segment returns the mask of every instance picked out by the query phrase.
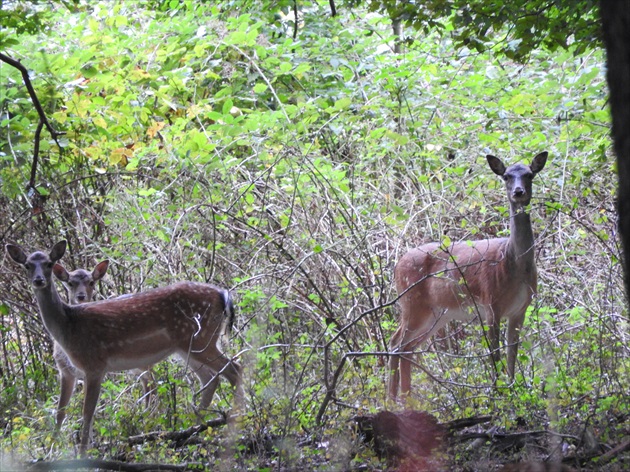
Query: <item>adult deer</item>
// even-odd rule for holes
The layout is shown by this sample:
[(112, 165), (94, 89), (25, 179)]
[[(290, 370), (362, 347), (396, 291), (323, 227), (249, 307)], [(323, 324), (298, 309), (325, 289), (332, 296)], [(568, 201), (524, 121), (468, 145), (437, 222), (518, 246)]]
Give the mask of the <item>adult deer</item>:
[(411, 355), (415, 348), (452, 320), (469, 320), (477, 318), (488, 325), (489, 344), (495, 363), (499, 358), (500, 319), (508, 319), (507, 340), (507, 371), (511, 380), (514, 376), (519, 337), (526, 310), (537, 291), (537, 275), (534, 251), (534, 239), (530, 218), (526, 210), (532, 196), (532, 180), (544, 167), (549, 153), (543, 152), (534, 157), (531, 165), (515, 164), (506, 168), (501, 160), (491, 155), (486, 156), (490, 169), (504, 180), (510, 207), (510, 238), (496, 238), (470, 242), (457, 242), (445, 248), (438, 243), (429, 243), (406, 253), (395, 267), (394, 276), (397, 290), (400, 297), (400, 324), (389, 343), (392, 354), (401, 353), (390, 357), (389, 397), (393, 400), (397, 398), (399, 385), (404, 396), (411, 391)]
[(27, 255), (18, 245), (6, 244), (6, 251), (12, 260), (25, 267), (36, 298), (45, 327), (67, 355), (73, 365), (85, 375), (85, 395), (83, 407), (83, 427), (80, 443), (80, 454), (84, 455), (88, 444), (95, 410), (104, 376), (107, 372), (135, 369), (154, 364), (172, 354), (177, 354), (188, 363), (204, 387), (199, 407), (204, 408), (210, 404), (216, 387), (215, 374), (224, 376), (235, 387), (237, 399), (243, 397), (240, 366), (224, 356), (217, 346), (225, 321), (231, 326), (234, 314), (230, 295), (228, 291), (209, 284), (183, 282), (127, 296), (79, 305), (68, 305), (61, 300), (52, 281), (53, 265), (65, 254), (66, 242), (61, 241), (53, 246), (49, 254), (37, 251)]
[[(74, 305), (89, 302), (93, 300), (95, 284), (105, 276), (110, 262), (105, 260), (98, 263), (91, 272), (84, 269), (79, 269), (69, 272), (60, 264), (56, 263), (53, 267), (53, 272), (56, 278), (62, 282), (67, 291), (69, 304)], [(56, 417), (56, 429), (60, 428), (66, 416), (66, 408), (74, 392), (76, 379), (82, 375), (73, 365), (64, 351), (57, 342), (53, 340), (53, 356), (59, 373), (60, 383), (60, 389)], [(148, 367), (141, 369), (134, 369), (133, 373), (139, 378), (143, 386), (143, 396), (148, 406), (153, 392), (152, 385), (154, 381), (152, 373)]]

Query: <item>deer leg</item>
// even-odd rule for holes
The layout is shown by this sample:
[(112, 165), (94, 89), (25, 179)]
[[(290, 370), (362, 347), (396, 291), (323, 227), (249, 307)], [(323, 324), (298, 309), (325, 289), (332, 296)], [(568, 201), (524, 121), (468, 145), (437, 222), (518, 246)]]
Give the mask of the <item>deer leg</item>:
[(145, 402), (145, 406), (148, 407), (155, 395), (155, 380), (152, 372), (149, 366), (145, 369), (134, 369), (133, 372), (141, 382), (143, 387), (143, 398)]
[[(412, 354), (403, 354), (398, 357), (399, 361), (399, 370), (400, 388), (401, 396), (405, 399), (408, 397), (411, 391), (411, 374)], [(406, 341), (404, 339), (399, 350), (403, 352), (411, 352), (419, 342), (415, 341)]]
[[(389, 369), (390, 373), (389, 386), (389, 396), (390, 400), (396, 401), (400, 382), (400, 355), (391, 355), (389, 359)], [(400, 326), (391, 337), (390, 344), (390, 352), (395, 353), (400, 351), (403, 333), (403, 326)]]
[(395, 401), (397, 397), (399, 384), (400, 381), (399, 368), (400, 359), (398, 355), (391, 355), (389, 361), (390, 378), (389, 381), (389, 399)]
[(66, 408), (73, 394), (76, 381), (76, 376), (73, 370), (67, 367), (58, 366), (59, 368), (61, 389), (60, 390), (60, 395), (58, 401), (56, 416), (56, 430), (59, 430), (66, 417)]
[(56, 431), (59, 431), (66, 416), (66, 408), (73, 394), (77, 375), (75, 367), (73, 366), (65, 353), (57, 343), (54, 343), (53, 348), (53, 356), (59, 373), (60, 385), (60, 393), (57, 406), (56, 417)]
[(199, 403), (199, 409), (201, 410), (205, 409), (210, 405), (215, 392), (219, 384), (220, 379), (218, 375), (208, 367), (194, 359), (190, 359), (189, 362), (192, 370), (199, 379), (201, 386), (200, 390), (201, 394), (201, 399)]
[[(210, 379), (216, 375), (224, 376), (236, 390), (235, 395), (236, 398), (244, 398), (244, 394), (241, 379), (241, 368), (238, 363), (230, 360), (215, 348), (213, 349), (208, 349), (200, 353), (191, 353), (190, 363), (204, 385), (209, 381), (204, 382), (203, 377)], [(209, 385), (202, 397), (202, 404), (208, 397), (208, 404), (218, 383), (218, 378), (209, 383), (215, 382), (215, 385)]]
[(83, 407), (83, 427), (81, 436), (79, 452), (80, 456), (85, 456), (91, 433), (93, 419), (101, 388), (101, 384), (105, 373), (100, 373), (88, 375), (86, 371), (85, 380), (85, 395)]
[(487, 339), (488, 343), (488, 347), (492, 358), (495, 363), (500, 360), (500, 319), (493, 314), (488, 314), (488, 328), (486, 332)]
[(411, 360), (410, 355), (401, 355), (400, 358), (400, 390), (403, 397), (408, 397), (411, 391)]
[(500, 351), (500, 320), (492, 317), (488, 319), (489, 324), (486, 332), (486, 336), (488, 343), (488, 349), (489, 349), (492, 361), (492, 370), (493, 384), (496, 384), (497, 378), (498, 380), (499, 371), (496, 364), (501, 360)]
[(411, 391), (411, 385), (412, 381), (411, 376), (411, 369), (413, 361), (413, 352), (416, 347), (421, 344), (431, 335), (431, 331), (418, 335), (417, 333), (423, 331), (419, 329), (410, 330), (405, 326), (401, 326), (401, 330), (404, 327), (402, 338), (399, 345), (398, 352), (404, 352), (408, 354), (400, 354), (398, 357), (398, 371), (396, 375), (400, 382), (400, 392), (402, 397), (408, 397)]
[(237, 399), (245, 399), (244, 392), (242, 382), (242, 370), (241, 366), (237, 363), (231, 360), (226, 358), (222, 355), (222, 362), (223, 366), (222, 369), (216, 371), (221, 375), (226, 378), (235, 389), (235, 395)]
[(509, 320), (508, 324), (507, 337), (508, 344), (507, 351), (507, 370), (510, 380), (514, 380), (515, 371), (515, 367), (519, 343), (520, 332), (524, 321), (524, 312), (523, 314)]

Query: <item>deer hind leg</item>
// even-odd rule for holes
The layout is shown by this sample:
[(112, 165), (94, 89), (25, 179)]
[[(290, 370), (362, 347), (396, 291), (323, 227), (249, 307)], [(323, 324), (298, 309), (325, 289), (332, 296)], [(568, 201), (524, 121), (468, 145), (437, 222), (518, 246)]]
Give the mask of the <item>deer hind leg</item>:
[(400, 366), (401, 360), (399, 355), (396, 355), (397, 352), (400, 352), (406, 326), (401, 324), (393, 335), (390, 341), (390, 351), (392, 354), (389, 359), (389, 371), (390, 375), (389, 379), (388, 392), (389, 398), (394, 401), (397, 399), (400, 383)]
[[(392, 384), (395, 380), (397, 388), (399, 379), (401, 395), (407, 397), (411, 391), (411, 369), (413, 361), (413, 351), (433, 335), (437, 331), (445, 325), (448, 320), (445, 316), (435, 317), (431, 311), (415, 313), (416, 317), (422, 321), (410, 328), (409, 323), (402, 323), (392, 338), (392, 346), (398, 347), (394, 350), (400, 353), (407, 353), (396, 356), (397, 360), (396, 365), (399, 368), (392, 372)], [(390, 390), (396, 393), (394, 389)]]
[(389, 365), (390, 375), (388, 389), (388, 393), (390, 400), (396, 400), (398, 393), (399, 382), (400, 382), (399, 364), (400, 360), (398, 355), (391, 355), (389, 359)]
[(525, 312), (519, 316), (510, 319), (508, 323), (507, 336), (508, 347), (507, 348), (507, 370), (510, 380), (514, 380), (515, 371), (515, 367), (519, 343), (520, 333), (524, 320)]
[[(410, 354), (400, 356), (400, 388), (401, 394), (404, 398), (408, 397), (411, 391), (411, 366), (412, 360)], [(405, 348), (405, 351), (410, 350), (410, 349)]]
[(199, 379), (201, 386), (199, 391), (201, 392), (201, 399), (198, 406), (199, 410), (204, 410), (210, 405), (215, 392), (219, 384), (219, 375), (217, 374), (205, 364), (193, 359), (189, 359), (189, 364), (192, 370)]
[[(412, 354), (403, 354), (399, 355), (392, 355), (390, 358), (390, 372), (389, 393), (390, 399), (396, 400), (399, 387), (400, 391), (403, 396), (408, 396), (411, 390), (411, 372)], [(415, 335), (415, 331), (409, 331), (407, 324), (401, 324), (391, 339), (390, 348), (393, 353), (410, 352), (421, 343), (425, 336), (419, 337)]]
[(206, 349), (200, 352), (191, 352), (189, 362), (204, 387), (208, 384), (202, 395), (201, 405), (205, 403), (209, 404), (215, 391), (219, 381), (218, 376), (224, 376), (236, 390), (235, 396), (238, 398), (243, 398), (242, 384), (241, 379), (241, 367), (235, 362), (229, 359), (224, 355), (214, 346)]
[(494, 382), (496, 382), (498, 375), (497, 367), (497, 363), (501, 360), (500, 349), (500, 319), (489, 319), (489, 325), (487, 331), (487, 336), (488, 346), (491, 356), (493, 362), (492, 367), (492, 371), (494, 378)]

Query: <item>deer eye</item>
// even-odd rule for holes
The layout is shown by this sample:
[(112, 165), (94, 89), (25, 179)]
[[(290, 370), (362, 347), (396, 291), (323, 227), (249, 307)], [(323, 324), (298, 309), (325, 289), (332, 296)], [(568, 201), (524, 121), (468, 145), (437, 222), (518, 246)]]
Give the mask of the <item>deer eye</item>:
[(90, 281), (89, 283), (90, 287), (94, 287), (95, 283), (95, 281)]

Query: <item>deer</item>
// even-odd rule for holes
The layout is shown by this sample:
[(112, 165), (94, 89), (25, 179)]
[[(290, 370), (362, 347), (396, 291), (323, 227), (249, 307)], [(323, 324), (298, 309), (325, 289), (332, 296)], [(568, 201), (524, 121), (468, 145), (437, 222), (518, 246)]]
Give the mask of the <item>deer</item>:
[(468, 321), (476, 319), (487, 324), (487, 341), (495, 364), (500, 360), (499, 346), (500, 320), (507, 319), (507, 374), (512, 382), (514, 379), (520, 332), (524, 321), (526, 311), (537, 291), (537, 274), (534, 250), (534, 238), (530, 217), (527, 210), (532, 197), (532, 180), (545, 167), (548, 152), (541, 152), (533, 158), (530, 165), (519, 163), (506, 167), (500, 159), (491, 155), (486, 156), (490, 169), (504, 180), (510, 208), (510, 237), (455, 242), (446, 247), (439, 243), (433, 242), (409, 251), (401, 257), (394, 269), (394, 278), (400, 310), (399, 324), (390, 341), (389, 378), (388, 394), (391, 401), (396, 401), (400, 387), (401, 394), (407, 398), (411, 391), (411, 356), (415, 348), (429, 339), (450, 321)]
[[(103, 260), (97, 264), (91, 272), (84, 269), (77, 269), (70, 272), (57, 262), (53, 267), (53, 273), (57, 279), (61, 281), (67, 291), (69, 305), (75, 305), (92, 301), (94, 296), (95, 284), (104, 277), (109, 267), (109, 260)], [(57, 406), (56, 419), (56, 431), (60, 430), (66, 416), (66, 408), (73, 394), (77, 378), (81, 375), (73, 365), (59, 344), (53, 340), (53, 356), (59, 373), (60, 383), (60, 393)], [(133, 369), (132, 371), (142, 383), (143, 389), (143, 397), (148, 407), (153, 394), (154, 377), (149, 367), (142, 369)]]
[(36, 299), (44, 326), (66, 355), (74, 367), (84, 374), (85, 390), (83, 406), (83, 420), (79, 449), (80, 456), (85, 456), (90, 438), (94, 415), (105, 373), (141, 368), (158, 362), (173, 354), (181, 357), (196, 375), (202, 386), (199, 408), (206, 408), (211, 402), (218, 384), (217, 377), (221, 374), (235, 389), (235, 402), (244, 398), (241, 365), (224, 355), (217, 345), (224, 330), (229, 331), (234, 321), (233, 302), (229, 291), (211, 284), (192, 282), (181, 282), (116, 298), (74, 305), (70, 305), (62, 301), (52, 280), (53, 267), (66, 252), (66, 240), (54, 244), (49, 253), (38, 251), (28, 254), (18, 245), (6, 244), (5, 249), (11, 260), (24, 267)]

